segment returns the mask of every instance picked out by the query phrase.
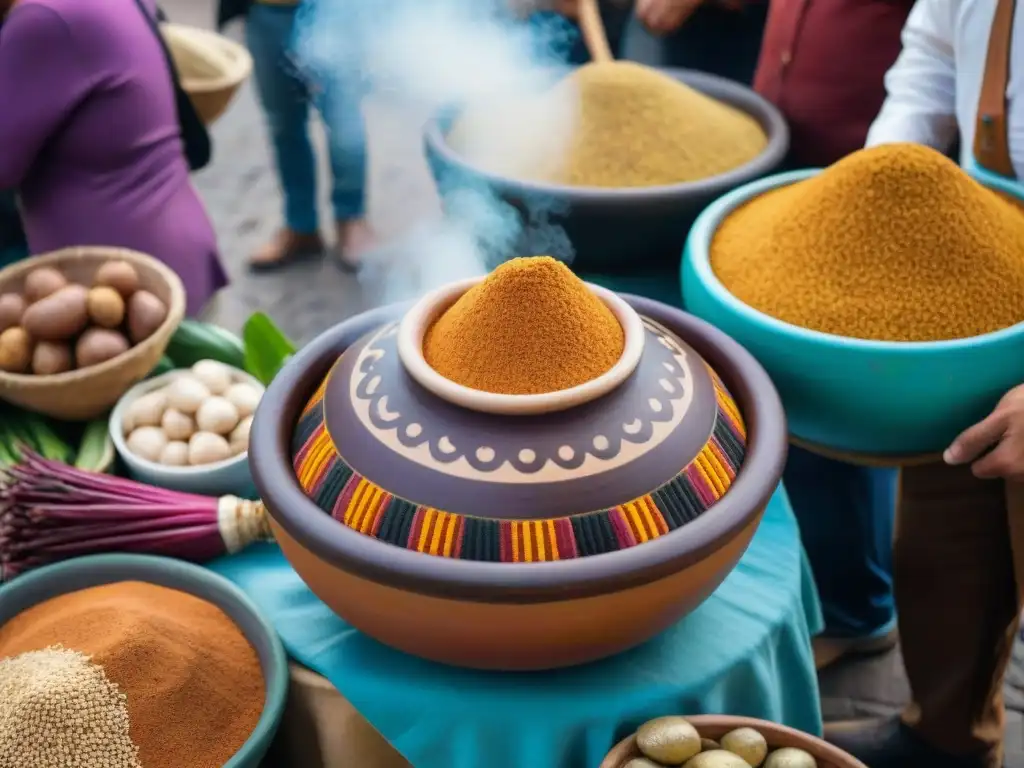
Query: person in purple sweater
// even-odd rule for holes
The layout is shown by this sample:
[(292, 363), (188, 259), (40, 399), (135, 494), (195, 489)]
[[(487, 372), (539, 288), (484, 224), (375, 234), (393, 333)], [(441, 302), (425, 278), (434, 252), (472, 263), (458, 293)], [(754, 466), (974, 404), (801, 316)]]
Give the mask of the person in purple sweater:
[[(155, 256), (177, 272), (185, 284), (189, 315), (196, 315), (214, 292), (228, 283), (219, 259), (213, 227), (189, 178), (169, 65), (153, 27), (133, 0), (0, 0), (0, 190), (17, 190), (29, 248), (33, 254), (73, 246), (114, 246), (134, 249)], [(146, 5), (147, 12), (156, 14), (155, 5)]]

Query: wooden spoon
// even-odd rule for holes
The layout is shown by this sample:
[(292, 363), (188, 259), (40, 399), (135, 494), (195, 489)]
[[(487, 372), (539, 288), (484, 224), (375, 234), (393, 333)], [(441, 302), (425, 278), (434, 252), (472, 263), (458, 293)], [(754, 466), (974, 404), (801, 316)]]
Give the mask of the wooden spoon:
[(598, 6), (598, 0), (579, 0), (579, 22), (585, 44), (594, 62), (608, 62), (614, 59), (608, 40), (606, 30), (603, 23)]

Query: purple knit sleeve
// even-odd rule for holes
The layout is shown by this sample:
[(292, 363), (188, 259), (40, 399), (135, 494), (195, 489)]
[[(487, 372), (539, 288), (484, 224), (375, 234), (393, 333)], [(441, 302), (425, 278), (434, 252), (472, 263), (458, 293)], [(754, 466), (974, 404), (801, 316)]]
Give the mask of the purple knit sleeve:
[(69, 28), (64, 20), (54, 9), (29, 1), (15, 5), (6, 18), (0, 31), (0, 162), (0, 189), (15, 189), (19, 186), (41, 150), (90, 90), (95, 77), (81, 61)]

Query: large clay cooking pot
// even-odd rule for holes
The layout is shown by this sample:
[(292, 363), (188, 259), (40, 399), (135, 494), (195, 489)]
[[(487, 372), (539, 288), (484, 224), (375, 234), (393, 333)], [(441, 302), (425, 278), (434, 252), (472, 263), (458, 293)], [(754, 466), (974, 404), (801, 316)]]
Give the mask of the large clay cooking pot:
[(692, 611), (720, 584), (742, 555), (781, 476), (786, 450), (786, 426), (780, 401), (765, 371), (744, 349), (708, 324), (663, 304), (589, 287), (616, 314), (626, 334), (625, 351), (609, 373), (572, 389), (541, 395), (496, 395), (467, 389), (439, 376), (422, 358), (422, 337), (433, 320), (476, 281), (441, 288), (411, 308), (391, 306), (358, 316), (330, 329), (295, 356), (270, 386), (255, 417), (249, 462), (283, 552), (312, 591), (343, 619), (387, 645), (428, 659), (466, 667), (512, 670), (555, 668), (599, 659), (642, 643)]

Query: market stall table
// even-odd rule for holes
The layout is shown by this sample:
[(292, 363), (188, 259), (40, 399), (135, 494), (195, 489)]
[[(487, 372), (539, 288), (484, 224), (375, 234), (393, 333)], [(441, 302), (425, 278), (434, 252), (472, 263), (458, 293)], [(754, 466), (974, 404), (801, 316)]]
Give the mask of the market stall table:
[(709, 712), (756, 716), (818, 734), (822, 726), (810, 637), (821, 628), (820, 607), (789, 502), (781, 487), (774, 495), (755, 538), (734, 572), (698, 610), (646, 645), (617, 657), (582, 667), (538, 673), (496, 673), (457, 669), (423, 661), (384, 647), (340, 620), (307, 589), (274, 544), (260, 545), (212, 564), (212, 568), (237, 583), (272, 619), (293, 659), (328, 678), (353, 707), (417, 768), (563, 768), (569, 766), (593, 768), (615, 742), (644, 721), (660, 714)]

